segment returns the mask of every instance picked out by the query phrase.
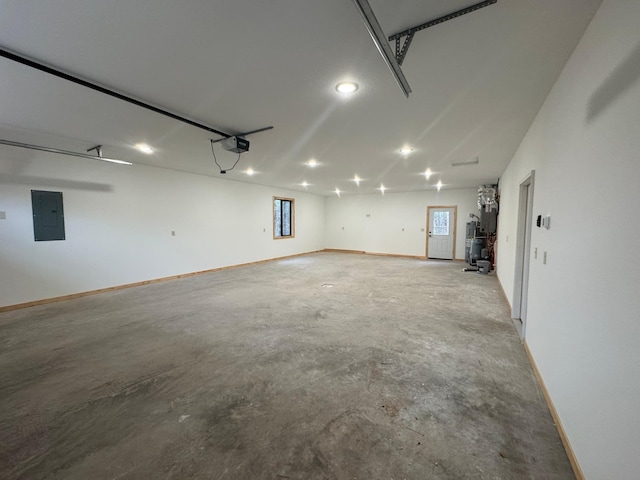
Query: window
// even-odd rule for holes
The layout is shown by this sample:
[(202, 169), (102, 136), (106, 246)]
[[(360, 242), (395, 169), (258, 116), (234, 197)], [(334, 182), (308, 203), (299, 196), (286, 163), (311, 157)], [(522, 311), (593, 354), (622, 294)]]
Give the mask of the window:
[(434, 217), (433, 222), (433, 226), (432, 235), (437, 236), (449, 236), (449, 211), (437, 211), (433, 213)]
[(295, 236), (294, 220), (295, 217), (294, 212), (294, 204), (295, 200), (290, 198), (285, 198), (273, 197), (274, 219), (274, 239), (285, 238), (292, 238)]

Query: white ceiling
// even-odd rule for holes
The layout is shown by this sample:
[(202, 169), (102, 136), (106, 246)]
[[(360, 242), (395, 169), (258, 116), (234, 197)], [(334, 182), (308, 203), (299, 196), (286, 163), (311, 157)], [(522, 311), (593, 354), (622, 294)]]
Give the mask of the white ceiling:
[[(462, 188), (497, 182), (601, 0), (499, 0), (496, 4), (416, 34), (402, 68), (414, 93), (406, 99), (377, 51), (352, 0), (188, 0), (61, 0), (46, 2), (31, 0), (0, 0), (0, 48), (5, 48), (233, 134), (273, 125), (274, 129), (248, 137), (252, 146), (226, 178), (328, 195), (338, 187), (344, 194), (375, 193), (382, 182), (389, 192), (432, 189), (440, 179), (446, 188)], [(102, 143), (104, 155), (144, 164), (220, 177), (208, 141), (216, 135), (0, 57), (0, 138), (80, 151)], [(474, 0), (369, 0), (387, 36), (478, 2)], [(346, 79), (357, 81), (360, 91), (347, 98), (334, 92), (336, 83)], [(157, 151), (149, 157), (131, 148), (137, 142), (150, 143)], [(229, 168), (237, 157), (216, 148), (219, 163)], [(466, 162), (479, 157), (479, 165), (452, 167), (451, 162)], [(405, 158), (397, 150), (406, 143), (415, 149)], [(304, 163), (313, 157), (321, 164), (312, 170)], [(423, 174), (428, 167), (434, 172), (428, 182)], [(249, 166), (257, 172), (253, 177), (243, 173)], [(351, 180), (356, 174), (363, 180), (359, 186)], [(0, 153), (15, 148), (2, 145)]]

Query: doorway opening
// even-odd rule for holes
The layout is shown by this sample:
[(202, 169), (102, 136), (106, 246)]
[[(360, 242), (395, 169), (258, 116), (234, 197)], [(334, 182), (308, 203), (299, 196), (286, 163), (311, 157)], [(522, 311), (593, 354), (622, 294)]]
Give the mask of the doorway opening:
[(532, 170), (520, 183), (519, 192), (518, 214), (517, 223), (516, 256), (514, 283), (514, 292), (513, 299), (512, 318), (522, 340), (525, 340), (526, 330), (526, 325), (528, 290), (531, 242), (531, 231), (533, 219), (533, 200), (535, 171)]
[(455, 259), (456, 232), (457, 218), (457, 206), (429, 206), (427, 209), (427, 226), (428, 230), (426, 246), (426, 257), (434, 259), (446, 259), (451, 260)]

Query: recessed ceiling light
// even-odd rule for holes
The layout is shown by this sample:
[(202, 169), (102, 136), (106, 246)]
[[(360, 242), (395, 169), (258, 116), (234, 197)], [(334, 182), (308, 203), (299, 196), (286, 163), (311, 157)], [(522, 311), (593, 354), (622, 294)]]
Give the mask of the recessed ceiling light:
[(306, 188), (307, 187), (309, 186), (309, 183), (305, 181), (303, 181), (300, 185)]
[(413, 148), (412, 148), (408, 146), (405, 146), (400, 149), (400, 153), (403, 155), (407, 155), (413, 152)]
[(378, 189), (381, 191), (381, 192), (384, 196), (384, 193), (387, 188), (386, 188), (382, 183)]
[(143, 143), (139, 143), (134, 146), (136, 149), (146, 154), (150, 154), (154, 153), (154, 151), (152, 147), (151, 147), (147, 144)]
[(340, 192), (339, 188), (336, 187), (335, 192), (337, 195), (338, 196), (340, 197), (341, 190)]
[(361, 180), (356, 174), (352, 180), (353, 181), (359, 186), (359, 184)]
[(314, 166), (315, 168), (318, 164), (317, 160), (313, 159), (310, 159), (310, 160), (306, 162), (306, 165), (313, 168)]
[(249, 176), (251, 176), (255, 174), (255, 171), (251, 168), (247, 168), (245, 171), (245, 173)]
[(430, 168), (427, 168), (427, 169), (424, 174), (427, 181), (428, 179), (429, 181), (429, 179), (432, 174), (432, 172)]
[(436, 185), (438, 191), (440, 191), (443, 185), (440, 179)]
[(357, 83), (353, 82), (341, 82), (336, 85), (336, 91), (340, 93), (345, 94), (353, 93), (358, 90), (359, 87)]

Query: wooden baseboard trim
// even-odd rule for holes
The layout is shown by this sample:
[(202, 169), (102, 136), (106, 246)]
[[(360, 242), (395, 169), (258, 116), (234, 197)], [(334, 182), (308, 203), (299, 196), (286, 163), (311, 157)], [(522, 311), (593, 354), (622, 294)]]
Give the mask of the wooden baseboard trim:
[(558, 414), (535, 361), (533, 357), (526, 341), (523, 344), (531, 365), (534, 371), (534, 373), (543, 393), (544, 397), (552, 416), (569, 460), (575, 476), (577, 480), (585, 480), (585, 478), (574, 451), (570, 443)]
[(363, 252), (367, 255), (378, 256), (388, 257), (399, 258), (413, 259), (426, 260), (426, 257), (422, 256), (416, 256), (400, 254), (379, 253), (373, 252)]
[(0, 306), (0, 313), (53, 303), (114, 291), (124, 289), (141, 286), (199, 275), (204, 274), (267, 263), (322, 252), (323, 250), (314, 251), (262, 260), (240, 264), (231, 265), (222, 267), (164, 277), (110, 287), (94, 290), (55, 297), (17, 304), (4, 306)]
[(418, 256), (399, 254), (381, 253), (362, 251), (358, 250), (336, 249), (324, 249), (323, 252), (334, 253), (360, 254), (366, 255), (402, 258), (425, 260), (427, 258), (423, 256)]
[(341, 253), (360, 254), (364, 254), (367, 252), (363, 251), (356, 250), (340, 249), (332, 249), (328, 248), (330, 249), (323, 249), (322, 252), (333, 253)]
[[(509, 306), (509, 307), (511, 311), (511, 303), (510, 299), (507, 295), (505, 291), (499, 276), (498, 277), (498, 282), (500, 286), (500, 290), (502, 293), (503, 297)], [(496, 275), (497, 277), (497, 272)]]

